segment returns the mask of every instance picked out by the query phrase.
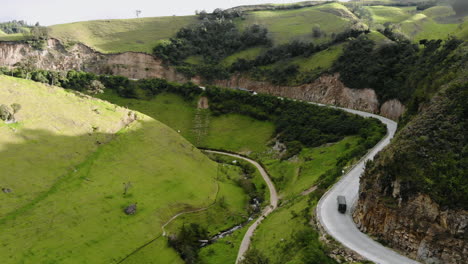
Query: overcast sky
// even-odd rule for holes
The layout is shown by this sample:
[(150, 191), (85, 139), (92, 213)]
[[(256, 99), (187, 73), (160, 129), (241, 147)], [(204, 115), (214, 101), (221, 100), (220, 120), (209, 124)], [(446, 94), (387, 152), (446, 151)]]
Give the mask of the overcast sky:
[(0, 0), (0, 22), (12, 20), (24, 20), (30, 23), (40, 22), (43, 25), (48, 25), (79, 21), (99, 19), (126, 18), (134, 18), (136, 9), (142, 10), (142, 17), (166, 16), (177, 15), (193, 15), (196, 10), (205, 10), (210, 12), (217, 7), (225, 9), (231, 7), (242, 5), (265, 3), (282, 3), (299, 2), (292, 0), (287, 1), (281, 0)]

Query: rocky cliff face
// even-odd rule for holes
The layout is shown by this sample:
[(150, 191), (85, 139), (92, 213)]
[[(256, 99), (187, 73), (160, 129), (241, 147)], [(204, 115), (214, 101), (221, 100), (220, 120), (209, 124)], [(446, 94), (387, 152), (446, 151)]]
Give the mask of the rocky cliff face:
[[(366, 190), (361, 192), (361, 199), (354, 214), (355, 221), (361, 230), (388, 244), (390, 247), (398, 249), (406, 253), (411, 257), (425, 263), (450, 264), (460, 264), (465, 263), (468, 256), (468, 210), (454, 210), (443, 208), (433, 201), (426, 195), (420, 194), (407, 201), (393, 204), (380, 193)], [(399, 186), (398, 182), (393, 182), (390, 191), (394, 192), (397, 199)], [(378, 184), (370, 185), (370, 189), (383, 189)]]
[[(97, 52), (82, 44), (78, 44), (66, 49), (58, 40), (50, 39), (47, 43), (47, 47), (42, 51), (35, 50), (27, 44), (0, 42), (0, 66), (12, 66), (27, 59), (33, 61), (38, 68), (59, 71), (64, 71), (73, 69), (91, 72), (98, 74), (111, 74), (125, 76), (132, 79), (151, 78), (163, 78), (171, 81), (184, 82), (188, 79), (176, 72), (173, 68), (163, 65), (162, 61), (150, 55), (144, 53), (130, 52), (118, 54), (104, 54)], [(313, 83), (297, 86), (280, 86), (265, 82), (255, 81), (240, 75), (234, 76), (228, 80), (215, 81), (217, 85), (233, 88), (243, 88), (255, 91), (302, 100), (334, 105), (381, 114), (396, 120), (404, 111), (404, 106), (396, 100), (383, 103), (381, 109), (376, 94), (372, 89), (348, 89), (339, 79), (339, 75), (324, 75)], [(191, 81), (201, 83), (200, 79), (194, 77)]]
[(172, 69), (163, 65), (162, 61), (144, 53), (129, 52), (118, 54), (104, 54), (97, 52), (82, 44), (77, 44), (67, 49), (57, 40), (53, 39), (48, 39), (47, 46), (43, 51), (36, 50), (27, 44), (17, 43), (0, 42), (0, 66), (12, 66), (18, 63), (30, 60), (34, 62), (37, 68), (59, 71), (78, 70), (92, 72), (98, 74), (112, 74), (125, 76), (132, 79), (151, 78), (164, 78), (173, 81), (185, 81), (184, 77), (176, 72)]
[(466, 104), (468, 96), (466, 83), (453, 87), (434, 98), (429, 105), (419, 115), (400, 131), (390, 146), (378, 155), (373, 163), (370, 163), (361, 179), (359, 200), (353, 216), (355, 221), (360, 229), (392, 247), (400, 250), (425, 263), (456, 264), (468, 263), (468, 188), (467, 143), (466, 130), (468, 105)]

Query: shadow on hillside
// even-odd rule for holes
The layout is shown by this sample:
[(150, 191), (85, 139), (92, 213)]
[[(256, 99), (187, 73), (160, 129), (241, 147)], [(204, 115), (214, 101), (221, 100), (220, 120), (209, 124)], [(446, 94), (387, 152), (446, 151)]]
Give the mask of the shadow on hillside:
[[(133, 248), (129, 243), (137, 244), (146, 241), (145, 236), (159, 234), (160, 230), (159, 222), (190, 204), (195, 207), (202, 206), (211, 199), (211, 185), (216, 174), (216, 166), (203, 166), (210, 160), (175, 132), (155, 121), (140, 122), (141, 127), (116, 135), (98, 132), (75, 136), (58, 135), (48, 131), (9, 127), (0, 127), (0, 139), (6, 135), (11, 141), (21, 143), (0, 143), (0, 188), (9, 189), (9, 194), (0, 190), (0, 239), (3, 243), (0, 254), (17, 263), (21, 260), (59, 260), (64, 258), (81, 256), (80, 252), (94, 251), (94, 258), (102, 245), (112, 252), (119, 252), (111, 258), (120, 259), (126, 255), (128, 248)], [(186, 161), (192, 162), (186, 166), (193, 172), (198, 168), (204, 172), (209, 172), (212, 178), (200, 175), (198, 181), (187, 187), (188, 183), (180, 182), (188, 169), (179, 166)], [(140, 210), (133, 216), (126, 216), (123, 212), (124, 206), (137, 202)], [(183, 189), (185, 193), (180, 193), (180, 199), (163, 200), (175, 192), (170, 187)], [(102, 237), (119, 239), (119, 243), (97, 243)], [(124, 183), (130, 181), (133, 185), (128, 194), (124, 194)], [(109, 255), (91, 261), (112, 263)], [(191, 192), (195, 189), (203, 193), (193, 198)], [(52, 252), (54, 248), (67, 249), (66, 253), (60, 251)], [(41, 250), (41, 244), (47, 244), (47, 250)], [(127, 175), (126, 170), (134, 171), (135, 175)], [(199, 179), (206, 179), (205, 183)]]

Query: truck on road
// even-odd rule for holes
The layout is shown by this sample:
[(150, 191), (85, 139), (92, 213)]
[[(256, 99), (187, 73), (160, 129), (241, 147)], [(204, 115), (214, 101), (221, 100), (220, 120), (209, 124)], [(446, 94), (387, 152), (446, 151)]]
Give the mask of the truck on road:
[(346, 212), (347, 207), (346, 203), (346, 199), (345, 196), (340, 195), (338, 196), (337, 197), (338, 211), (343, 214)]

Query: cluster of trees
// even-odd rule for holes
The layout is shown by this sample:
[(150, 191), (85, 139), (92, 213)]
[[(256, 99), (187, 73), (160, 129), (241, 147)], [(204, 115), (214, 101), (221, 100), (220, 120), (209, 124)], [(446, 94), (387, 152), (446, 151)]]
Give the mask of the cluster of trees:
[(208, 13), (204, 10), (200, 11), (196, 11), (196, 14), (200, 20), (214, 20), (218, 19), (222, 20), (226, 20), (238, 18), (243, 18), (243, 12), (239, 10), (232, 9), (224, 10), (220, 8), (216, 8), (212, 13)]
[(197, 224), (191, 223), (191, 224), (182, 226), (177, 234), (169, 237), (169, 245), (175, 249), (187, 264), (193, 264), (197, 263), (198, 256), (201, 243), (200, 244), (200, 240), (209, 240), (208, 232), (206, 229)]
[(444, 62), (455, 49), (463, 42), (455, 38), (451, 38), (445, 41), (439, 40), (428, 41), (423, 39), (420, 43), (426, 47), (423, 52), (419, 52), (419, 46), (408, 41), (399, 41), (389, 44), (383, 45), (377, 48), (375, 42), (363, 36), (350, 42), (345, 49), (343, 54), (334, 64), (333, 70), (341, 73), (341, 79), (348, 87), (355, 88), (369, 87), (375, 89), (380, 100), (383, 101), (396, 98), (405, 103), (410, 100), (416, 87), (415, 82), (423, 82), (428, 76), (428, 72), (433, 72), (440, 69), (441, 64), (447, 66)]
[(188, 100), (192, 99), (197, 95), (201, 94), (202, 90), (196, 85), (190, 82), (183, 84), (172, 83), (165, 80), (156, 78), (150, 79), (130, 80), (128, 77), (107, 75), (97, 75), (92, 73), (72, 70), (67, 72), (59, 72), (35, 69), (28, 69), (21, 67), (10, 69), (4, 67), (0, 69), (0, 74), (3, 74), (35, 81), (91, 94), (103, 93), (106, 88), (114, 90), (122, 97), (140, 99), (151, 97), (163, 92), (171, 92), (179, 95)]
[[(299, 68), (295, 65), (279, 65), (269, 68), (262, 68), (261, 66), (269, 65), (299, 56), (308, 57), (316, 53), (324, 50), (332, 46), (345, 41), (351, 38), (355, 38), (363, 34), (368, 34), (370, 31), (366, 28), (356, 29), (358, 28), (353, 28), (340, 33), (333, 35), (333, 39), (327, 43), (316, 45), (310, 42), (296, 41), (270, 48), (265, 52), (252, 60), (248, 60), (241, 58), (237, 59), (230, 67), (229, 72), (249, 72), (254, 79), (261, 80), (267, 80), (278, 85), (286, 85), (297, 79), (297, 75), (299, 74)], [(310, 77), (300, 81), (303, 83), (309, 81)]]
[[(466, 129), (468, 125), (468, 82), (461, 76), (462, 81), (454, 81), (431, 100), (431, 106), (425, 109), (423, 114), (418, 115), (410, 124), (404, 127), (395, 139), (391, 148), (381, 153), (382, 157), (369, 164), (363, 177), (368, 184), (378, 182), (382, 186), (390, 186), (397, 178), (400, 182), (400, 195), (405, 201), (420, 193), (427, 194), (443, 208), (457, 208), (468, 209), (468, 139), (466, 135)], [(391, 188), (382, 188), (381, 194), (388, 197), (392, 197)]]
[(27, 32), (26, 28), (32, 27), (26, 23), (26, 22), (22, 20), (16, 21), (18, 20), (12, 20), (12, 21), (0, 23), (0, 30), (7, 34), (12, 34), (23, 33)]
[(297, 102), (292, 100), (278, 98), (274, 96), (261, 94), (253, 96), (247, 92), (210, 86), (206, 90), (205, 94), (210, 100), (210, 108), (215, 115), (219, 114), (236, 113), (250, 116), (260, 120), (270, 120), (275, 124), (276, 130), (280, 140), (285, 143), (289, 143), (295, 141), (300, 142), (301, 146), (316, 147), (328, 142), (335, 142), (346, 136), (360, 134), (367, 138), (372, 138), (364, 132), (368, 127), (372, 127), (380, 123), (376, 120), (370, 119), (365, 119), (333, 109), (325, 109), (321, 107), (301, 102)]
[(185, 59), (190, 56), (201, 56), (206, 64), (215, 64), (227, 56), (241, 50), (258, 45), (269, 45), (271, 42), (267, 35), (267, 30), (259, 25), (253, 25), (240, 32), (232, 21), (220, 19), (214, 20), (206, 20), (192, 27), (181, 28), (175, 37), (166, 42), (155, 47), (153, 51), (154, 55), (174, 65), (181, 65)]

